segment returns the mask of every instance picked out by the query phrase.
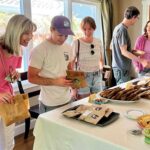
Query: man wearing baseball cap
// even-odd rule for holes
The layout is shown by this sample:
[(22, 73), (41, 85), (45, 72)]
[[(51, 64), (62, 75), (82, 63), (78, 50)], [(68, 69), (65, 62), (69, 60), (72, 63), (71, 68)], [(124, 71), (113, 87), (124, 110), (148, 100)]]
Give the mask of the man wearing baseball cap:
[(41, 87), (41, 91), (39, 97), (39, 105), (40, 111), (41, 113), (57, 108), (66, 104), (70, 102), (71, 99), (70, 88), (72, 85), (72, 81), (65, 78), (66, 76), (66, 71), (71, 60), (72, 60), (71, 51), (71, 46), (67, 45), (65, 42), (69, 34), (70, 35), (74, 35), (74, 34), (71, 29), (71, 25), (69, 20), (67, 17), (63, 16), (56, 16), (52, 19), (51, 24), (50, 30), (51, 32), (50, 37), (45, 40), (31, 51), (29, 64), (28, 73), (28, 78), (29, 82), (40, 85)]
[(73, 31), (72, 33), (70, 22), (68, 18), (64, 16), (56, 16), (52, 19), (51, 23), (51, 27), (55, 28), (57, 31), (63, 35), (74, 35)]

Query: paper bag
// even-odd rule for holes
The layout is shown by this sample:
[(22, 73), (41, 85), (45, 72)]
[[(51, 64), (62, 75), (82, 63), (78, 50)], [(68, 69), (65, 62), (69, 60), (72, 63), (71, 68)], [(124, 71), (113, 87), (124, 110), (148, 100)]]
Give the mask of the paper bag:
[(9, 103), (4, 103), (0, 104), (0, 115), (2, 118), (6, 126), (8, 126), (12, 124), (13, 123), (24, 120), (25, 119), (30, 117), (30, 114), (28, 108), (29, 110), (29, 99), (27, 94), (19, 94), (15, 96), (14, 97), (14, 103), (8, 104)]
[(87, 83), (85, 77), (85, 73), (81, 71), (78, 71), (69, 70), (65, 71), (67, 72), (67, 79), (74, 81), (73, 82), (73, 88), (78, 88), (76, 89), (81, 88), (87, 87)]

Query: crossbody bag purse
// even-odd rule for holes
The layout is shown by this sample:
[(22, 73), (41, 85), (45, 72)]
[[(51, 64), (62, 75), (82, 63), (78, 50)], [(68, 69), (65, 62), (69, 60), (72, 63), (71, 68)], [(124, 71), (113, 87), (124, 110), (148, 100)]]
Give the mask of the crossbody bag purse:
[(78, 41), (78, 46), (76, 56), (75, 69), (76, 70), (80, 70), (79, 67), (79, 56), (80, 46), (80, 42), (78, 38), (77, 43)]

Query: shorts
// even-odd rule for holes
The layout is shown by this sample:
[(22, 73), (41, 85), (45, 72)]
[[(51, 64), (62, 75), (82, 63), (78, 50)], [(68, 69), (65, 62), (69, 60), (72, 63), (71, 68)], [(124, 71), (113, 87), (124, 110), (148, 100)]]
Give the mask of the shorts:
[(102, 90), (102, 75), (100, 71), (95, 71), (97, 72), (86, 72), (85, 75), (86, 80), (88, 85), (87, 87), (78, 89), (78, 94), (80, 95), (84, 95), (94, 93), (96, 93)]
[(112, 68), (113, 70), (114, 77), (118, 86), (120, 84), (128, 81), (131, 80), (130, 73), (130, 71), (128, 70), (122, 70), (118, 68), (114, 67)]

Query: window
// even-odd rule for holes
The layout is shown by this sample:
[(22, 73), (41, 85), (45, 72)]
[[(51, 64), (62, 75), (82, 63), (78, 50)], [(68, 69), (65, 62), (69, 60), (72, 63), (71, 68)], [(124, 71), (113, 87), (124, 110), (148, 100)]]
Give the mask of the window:
[[(143, 4), (142, 12), (141, 16), (142, 14), (142, 32), (143, 34), (143, 30), (147, 21), (150, 19), (150, 1), (148, 0), (142, 0), (142, 6)], [(144, 15), (147, 14), (149, 15)]]
[(8, 0), (2, 0), (0, 3), (0, 34), (1, 36), (4, 32), (8, 21), (11, 17), (12, 16), (15, 14), (21, 13), (20, 12), (20, 0), (14, 0), (16, 1), (10, 0), (12, 1)]
[[(94, 18), (95, 21), (97, 26), (101, 25), (100, 24), (100, 13), (97, 12), (99, 12), (99, 8), (97, 4), (98, 3), (87, 3), (87, 1), (85, 2), (84, 0), (81, 4), (81, 1), (78, 2), (74, 1), (76, 2), (72, 2), (72, 17), (73, 29), (75, 33), (76, 36), (79, 37), (82, 35), (82, 32), (80, 28), (80, 23), (83, 18), (87, 16), (89, 16), (93, 18)], [(98, 27), (94, 33), (95, 34), (94, 36), (98, 38), (102, 38), (100, 37), (102, 36), (100, 31), (102, 30), (99, 28)]]
[[(72, 27), (77, 37), (81, 36), (82, 33), (80, 29), (80, 21), (86, 16), (90, 16), (94, 18), (98, 27), (95, 33), (95, 37), (99, 38), (103, 37), (101, 35), (101, 31), (100, 24), (101, 24), (100, 20), (99, 3), (95, 0), (44, 0), (2, 0), (0, 4), (0, 34), (3, 32), (10, 17), (15, 14), (20, 13), (21, 13), (32, 19), (33, 21), (37, 26), (37, 30), (34, 35), (33, 40), (29, 43), (29, 47), (23, 48), (23, 67), (22, 65), (21, 71), (26, 71), (28, 67), (28, 61), (30, 49), (38, 44), (47, 37), (50, 31), (50, 23), (52, 18), (56, 15), (63, 15), (68, 16), (68, 17), (72, 22)], [(73, 41), (72, 40), (71, 37), (68, 41), (69, 43)]]
[[(18, 14), (21, 12), (20, 4), (20, 0), (14, 0), (16, 1), (10, 0), (3, 0), (2, 2), (1, 0), (0, 7), (0, 35), (2, 35), (5, 31), (5, 29), (7, 25), (8, 21), (13, 15)], [(22, 70), (23, 68), (23, 62), (22, 64)]]
[(63, 15), (64, 13), (64, 5), (62, 0), (31, 0), (32, 15), (32, 19), (34, 23), (35, 22), (37, 26), (37, 30), (34, 37), (34, 45), (36, 45), (44, 39), (48, 34), (50, 30), (50, 23), (52, 18), (56, 15)]

